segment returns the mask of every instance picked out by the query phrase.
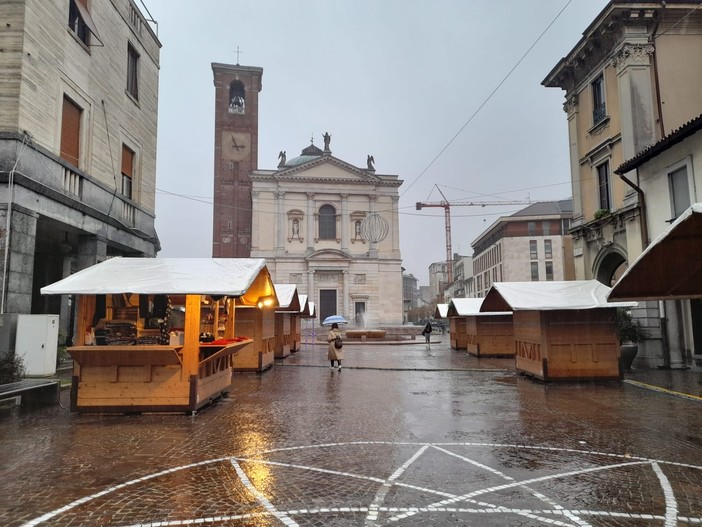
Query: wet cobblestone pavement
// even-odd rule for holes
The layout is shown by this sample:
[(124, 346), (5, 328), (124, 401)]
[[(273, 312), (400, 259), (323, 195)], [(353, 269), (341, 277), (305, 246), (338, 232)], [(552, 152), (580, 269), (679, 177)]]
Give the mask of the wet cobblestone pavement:
[[(30, 410), (11, 407), (0, 409), (0, 526), (137, 526), (194, 525), (235, 526), (431, 526), (454, 525), (497, 526), (653, 526), (702, 525), (702, 402), (628, 383), (539, 384), (515, 374), (510, 359), (478, 359), (448, 348), (448, 335), (429, 349), (422, 344), (347, 346), (343, 371), (329, 370), (323, 346), (310, 346), (279, 362), (266, 373), (236, 375), (230, 396), (195, 416), (169, 415), (96, 416), (72, 414), (62, 406)], [(699, 389), (699, 377), (686, 376), (691, 390)], [(635, 381), (646, 383), (646, 374), (636, 371)], [(68, 391), (62, 391), (62, 404), (67, 407)]]

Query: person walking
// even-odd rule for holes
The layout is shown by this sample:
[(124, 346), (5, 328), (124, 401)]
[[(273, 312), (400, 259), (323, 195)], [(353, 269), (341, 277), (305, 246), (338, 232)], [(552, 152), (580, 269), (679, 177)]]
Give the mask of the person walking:
[(339, 373), (341, 370), (341, 362), (344, 358), (343, 351), (343, 343), (341, 339), (341, 333), (339, 330), (337, 323), (333, 323), (327, 337), (328, 345), (328, 360), (330, 360), (330, 367), (333, 371), (335, 367), (335, 362), (337, 363)]
[(430, 336), (432, 332), (432, 327), (430, 322), (427, 322), (421, 334), (425, 336), (425, 341), (427, 345), (430, 345)]

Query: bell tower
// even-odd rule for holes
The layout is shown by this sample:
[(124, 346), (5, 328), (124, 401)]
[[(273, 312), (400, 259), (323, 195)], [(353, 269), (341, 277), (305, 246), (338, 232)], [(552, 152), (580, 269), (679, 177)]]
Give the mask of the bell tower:
[(218, 63), (212, 63), (215, 91), (215, 131), (213, 231), (212, 257), (229, 258), (249, 257), (251, 247), (252, 205), (250, 173), (257, 169), (258, 147), (258, 95), (262, 88), (262, 68)]

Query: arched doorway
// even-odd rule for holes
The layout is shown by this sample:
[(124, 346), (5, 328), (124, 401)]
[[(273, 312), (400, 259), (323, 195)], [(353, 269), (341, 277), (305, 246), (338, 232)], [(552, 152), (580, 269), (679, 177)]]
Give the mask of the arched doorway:
[(600, 251), (595, 260), (593, 268), (593, 276), (600, 282), (610, 287), (614, 285), (628, 267), (626, 252), (620, 247), (615, 245), (612, 245)]

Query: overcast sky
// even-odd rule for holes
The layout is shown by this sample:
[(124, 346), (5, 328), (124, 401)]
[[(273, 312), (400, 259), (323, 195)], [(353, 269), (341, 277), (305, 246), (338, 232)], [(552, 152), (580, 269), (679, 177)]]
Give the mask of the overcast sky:
[[(396, 174), (405, 182), (400, 188), (400, 224), (403, 267), (427, 286), (429, 264), (446, 259), (443, 208), (414, 209), (417, 201), (440, 202), (439, 186), (449, 200), (539, 200), (571, 197), (566, 116), (562, 109), (563, 91), (539, 84), (560, 59), (569, 52), (607, 1), (595, 0), (143, 0), (158, 26), (161, 49), (156, 210), (156, 225), (163, 249), (158, 256), (211, 256), (214, 137), (214, 90), (211, 62), (236, 64), (236, 48), (241, 49), (240, 65), (263, 67), (263, 88), (259, 97), (259, 169), (275, 169), (281, 149), (292, 158), (313, 141), (323, 147), (322, 133), (330, 132), (332, 155), (364, 169), (368, 154), (374, 155), (377, 174)], [(500, 216), (515, 212), (519, 207), (462, 207), (451, 208), (453, 253), (472, 254), (471, 242)], [(553, 21), (552, 25), (513, 72), (509, 73)]]

